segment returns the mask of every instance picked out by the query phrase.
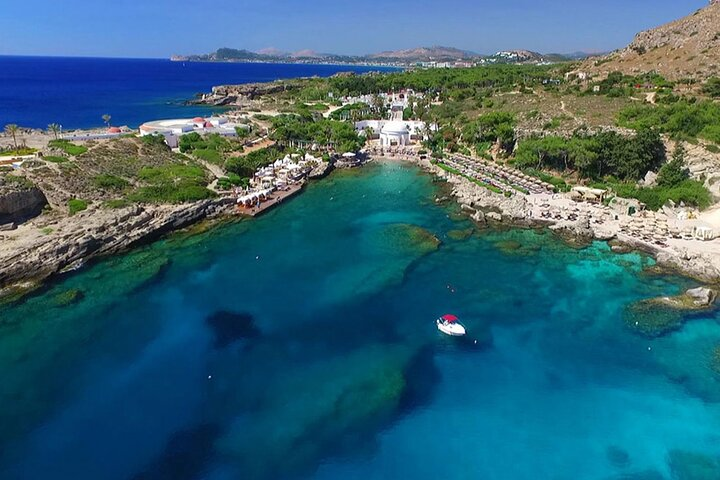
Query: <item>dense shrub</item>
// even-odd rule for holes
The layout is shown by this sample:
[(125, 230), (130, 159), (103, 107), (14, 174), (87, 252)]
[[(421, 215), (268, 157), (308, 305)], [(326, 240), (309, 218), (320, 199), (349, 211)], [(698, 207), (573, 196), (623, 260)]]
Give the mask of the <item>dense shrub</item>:
[(227, 171), (239, 176), (239, 177), (252, 178), (257, 169), (270, 164), (282, 157), (284, 153), (280, 148), (274, 147), (269, 147), (254, 151), (245, 156), (233, 157), (227, 160), (225, 167)]
[(639, 180), (649, 171), (656, 171), (665, 161), (665, 147), (658, 133), (648, 129), (642, 129), (633, 137), (625, 137), (613, 132), (605, 132), (595, 135), (578, 134), (568, 139), (555, 136), (532, 138), (520, 142), (514, 160), (515, 165), (521, 168), (534, 168), (539, 170), (547, 168), (558, 171), (577, 170), (583, 177), (595, 179), (611, 176), (624, 180)]
[(618, 184), (612, 185), (613, 190), (620, 196), (628, 198), (635, 198), (646, 204), (649, 209), (656, 210), (660, 209), (669, 200), (678, 203), (682, 202), (702, 208), (707, 208), (711, 203), (711, 197), (709, 192), (701, 182), (693, 180), (686, 180), (672, 187), (665, 187), (661, 186), (649, 188), (641, 188), (633, 184)]
[(81, 211), (86, 210), (88, 206), (88, 202), (85, 200), (73, 198), (73, 199), (68, 200), (67, 204), (69, 209), (69, 213), (71, 216)]
[(142, 203), (179, 203), (200, 200), (213, 197), (214, 193), (206, 188), (207, 183), (206, 172), (201, 166), (189, 164), (174, 164), (156, 167), (145, 167), (141, 169), (138, 176), (147, 185), (137, 189), (128, 195), (129, 200)]
[(707, 81), (703, 87), (703, 93), (709, 96), (716, 98), (720, 97), (720, 78), (716, 77), (712, 77)]
[(124, 179), (114, 175), (108, 174), (102, 174), (97, 176), (93, 179), (93, 183), (99, 188), (107, 190), (121, 190), (128, 186), (129, 182)]
[(682, 100), (671, 104), (632, 106), (621, 111), (619, 115), (619, 125), (635, 129), (652, 128), (669, 135), (676, 139), (693, 139), (699, 137), (720, 143), (720, 105), (709, 101), (701, 102), (694, 102), (686, 100)]
[(198, 149), (193, 151), (193, 155), (194, 155), (198, 158), (208, 162), (212, 164), (219, 165), (223, 164), (223, 158), (221, 154), (217, 150), (209, 149)]

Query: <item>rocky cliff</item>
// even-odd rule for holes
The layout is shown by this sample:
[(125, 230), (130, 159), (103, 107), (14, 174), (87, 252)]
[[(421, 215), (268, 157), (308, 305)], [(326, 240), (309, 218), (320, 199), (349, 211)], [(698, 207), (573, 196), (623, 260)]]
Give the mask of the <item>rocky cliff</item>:
[(19, 188), (7, 185), (0, 185), (0, 225), (11, 223), (18, 223), (40, 214), (47, 201), (42, 191), (36, 188)]
[(600, 76), (604, 76), (613, 71), (620, 71), (627, 74), (634, 74), (655, 71), (672, 80), (687, 78), (703, 79), (720, 74), (720, 1), (712, 0), (709, 5), (685, 17), (662, 26), (639, 33), (628, 46), (599, 59), (592, 59), (585, 62), (579, 69)]
[(162, 235), (204, 219), (220, 214), (232, 207), (232, 199), (208, 200), (182, 205), (136, 206), (115, 210), (100, 209), (86, 212), (70, 217), (64, 217), (58, 221), (45, 223), (44, 232), (35, 225), (23, 225), (16, 235), (2, 237), (0, 244), (0, 287), (20, 282), (37, 282), (65, 269), (97, 256), (117, 253), (140, 243), (152, 240)]
[(300, 81), (277, 81), (266, 83), (255, 83), (235, 85), (223, 85), (213, 87), (211, 93), (202, 95), (196, 100), (190, 103), (206, 104), (218, 106), (235, 105), (243, 105), (259, 97), (297, 89), (300, 88)]

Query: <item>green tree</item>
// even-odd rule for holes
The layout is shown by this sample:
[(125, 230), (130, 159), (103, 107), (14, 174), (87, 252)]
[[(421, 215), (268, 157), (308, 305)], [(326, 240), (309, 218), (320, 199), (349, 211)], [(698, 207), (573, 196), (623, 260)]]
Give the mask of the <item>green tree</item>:
[(50, 133), (54, 136), (55, 140), (59, 140), (59, 135), (61, 131), (61, 126), (56, 123), (52, 123), (48, 125), (48, 132)]
[(685, 159), (686, 151), (682, 144), (678, 143), (675, 148), (671, 160), (661, 167), (658, 177), (658, 185), (665, 187), (674, 187), (689, 179), (689, 171), (686, 166)]
[(17, 137), (20, 131), (19, 126), (15, 124), (9, 124), (7, 125), (6, 125), (4, 130), (6, 134), (10, 135), (12, 137), (15, 149), (17, 150), (18, 148)]

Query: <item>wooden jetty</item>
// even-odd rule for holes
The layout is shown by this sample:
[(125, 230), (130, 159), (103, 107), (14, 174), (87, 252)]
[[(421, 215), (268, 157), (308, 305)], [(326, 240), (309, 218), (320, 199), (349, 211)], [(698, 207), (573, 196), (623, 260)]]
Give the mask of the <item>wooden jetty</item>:
[(281, 190), (277, 190), (268, 195), (267, 199), (254, 206), (248, 207), (240, 205), (236, 205), (237, 212), (242, 215), (246, 215), (252, 217), (256, 217), (261, 214), (300, 192), (304, 186), (304, 182), (297, 184), (292, 184)]

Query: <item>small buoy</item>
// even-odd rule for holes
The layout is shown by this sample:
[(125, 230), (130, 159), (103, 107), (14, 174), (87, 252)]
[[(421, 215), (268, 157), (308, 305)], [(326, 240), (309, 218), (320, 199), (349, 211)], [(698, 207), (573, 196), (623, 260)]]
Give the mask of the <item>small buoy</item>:
[(651, 351), (651, 347), (649, 345), (648, 350), (649, 351)]
[(208, 379), (211, 379), (212, 377), (212, 375), (208, 375)]
[(256, 260), (259, 260), (260, 257), (258, 256), (256, 256)]

